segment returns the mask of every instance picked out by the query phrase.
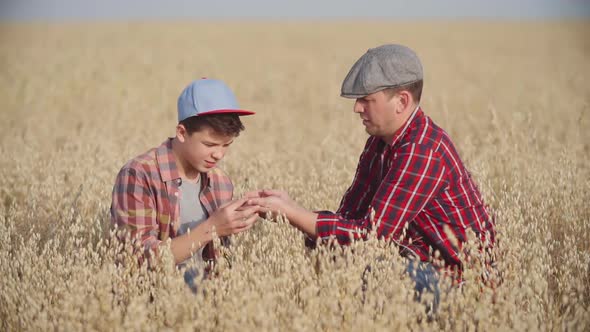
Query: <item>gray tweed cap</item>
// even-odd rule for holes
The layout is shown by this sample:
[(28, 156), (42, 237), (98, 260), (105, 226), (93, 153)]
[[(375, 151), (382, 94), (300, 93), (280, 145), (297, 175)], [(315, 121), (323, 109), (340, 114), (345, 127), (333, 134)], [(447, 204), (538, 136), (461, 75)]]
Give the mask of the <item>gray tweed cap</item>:
[(414, 51), (403, 45), (391, 44), (369, 49), (364, 55), (360, 57), (352, 67), (343, 82), (341, 89), (341, 96), (347, 98), (360, 98), (387, 88), (402, 86), (423, 79), (423, 70), (420, 60)]

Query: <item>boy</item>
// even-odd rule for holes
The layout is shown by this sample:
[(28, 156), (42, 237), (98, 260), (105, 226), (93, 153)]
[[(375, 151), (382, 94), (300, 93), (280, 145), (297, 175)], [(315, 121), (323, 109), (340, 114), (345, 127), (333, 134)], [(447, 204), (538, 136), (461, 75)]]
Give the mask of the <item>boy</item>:
[(178, 99), (178, 120), (175, 136), (166, 140), (159, 146), (130, 160), (119, 172), (113, 190), (111, 212), (112, 222), (124, 230), (122, 237), (128, 237), (141, 260), (157, 255), (160, 246), (170, 238), (170, 248), (176, 264), (186, 262), (190, 257), (195, 257), (199, 266), (204, 267), (204, 263), (214, 261), (213, 230), (227, 242), (224, 237), (247, 230), (253, 225), (257, 217), (257, 207), (241, 208), (246, 199), (232, 200), (233, 186), (228, 176), (216, 166), (234, 140), (244, 128), (239, 117), (255, 113), (240, 109), (232, 92), (222, 81), (211, 79), (195, 80), (186, 87)]

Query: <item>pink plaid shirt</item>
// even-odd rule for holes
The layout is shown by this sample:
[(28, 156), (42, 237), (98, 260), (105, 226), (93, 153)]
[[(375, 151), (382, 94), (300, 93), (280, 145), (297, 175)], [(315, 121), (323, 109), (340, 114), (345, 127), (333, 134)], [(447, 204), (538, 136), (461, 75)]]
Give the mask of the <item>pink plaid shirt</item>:
[[(181, 194), (179, 187), (181, 182), (172, 148), (172, 139), (168, 139), (159, 146), (131, 160), (122, 168), (117, 176), (112, 195), (111, 216), (112, 223), (127, 231), (119, 237), (124, 241), (125, 235), (129, 235), (134, 248), (143, 248), (143, 252), (138, 252), (149, 256), (150, 251), (157, 254), (160, 243), (176, 236), (179, 225), (179, 203)], [(200, 196), (200, 201), (209, 215), (219, 207), (232, 199), (233, 193), (233, 186), (228, 176), (221, 169), (214, 168), (207, 173), (201, 173), (201, 180), (204, 186)], [(203, 258), (210, 261), (215, 259), (215, 253), (212, 243), (208, 243), (203, 251)], [(140, 261), (144, 260), (140, 253)]]

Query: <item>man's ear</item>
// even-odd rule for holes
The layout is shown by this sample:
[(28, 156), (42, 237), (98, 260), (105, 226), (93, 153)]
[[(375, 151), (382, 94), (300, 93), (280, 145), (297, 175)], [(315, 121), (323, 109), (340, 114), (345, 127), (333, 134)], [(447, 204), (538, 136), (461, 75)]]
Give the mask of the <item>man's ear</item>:
[(403, 90), (398, 93), (399, 112), (401, 112), (400, 113), (404, 111), (409, 107), (412, 105), (413, 101), (412, 96), (409, 91)]
[(178, 124), (176, 127), (176, 136), (177, 140), (184, 143), (188, 134), (188, 133), (184, 125), (182, 124)]

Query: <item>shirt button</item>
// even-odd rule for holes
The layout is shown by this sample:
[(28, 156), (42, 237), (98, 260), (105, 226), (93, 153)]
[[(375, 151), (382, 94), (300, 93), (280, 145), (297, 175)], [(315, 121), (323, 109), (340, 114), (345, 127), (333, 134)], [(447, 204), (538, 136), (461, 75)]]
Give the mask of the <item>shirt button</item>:
[(176, 192), (174, 194), (177, 198), (179, 194), (180, 193)]

